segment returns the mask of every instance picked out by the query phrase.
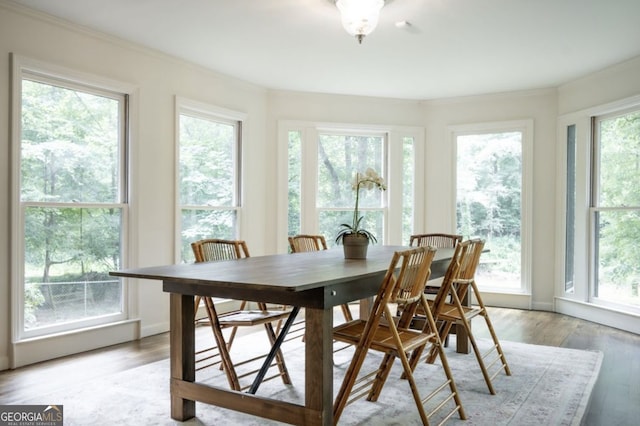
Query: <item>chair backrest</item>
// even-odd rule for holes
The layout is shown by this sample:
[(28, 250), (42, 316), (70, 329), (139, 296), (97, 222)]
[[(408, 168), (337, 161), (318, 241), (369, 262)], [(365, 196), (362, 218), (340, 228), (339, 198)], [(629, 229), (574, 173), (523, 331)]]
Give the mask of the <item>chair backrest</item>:
[(327, 246), (326, 241), (324, 236), (320, 235), (312, 235), (301, 234), (297, 235), (288, 237), (288, 239), (292, 254), (293, 253), (315, 251), (323, 250), (327, 250)]
[(430, 233), (426, 234), (419, 234), (411, 235), (410, 240), (410, 246), (430, 246), (438, 248), (453, 248), (462, 241), (463, 236), (461, 235), (440, 233)]
[(436, 321), (439, 314), (442, 310), (447, 300), (453, 285), (458, 280), (459, 280), (463, 265), (467, 265), (472, 254), (472, 245), (470, 240), (469, 240), (456, 244), (455, 250), (437, 294), (433, 302), (431, 311)]
[(469, 246), (468, 253), (460, 267), (460, 271), (457, 279), (453, 281), (458, 284), (457, 289), (457, 294), (460, 300), (462, 300), (466, 294), (471, 283), (475, 279), (475, 275), (485, 243), (485, 241), (481, 239), (468, 240)]
[(406, 326), (415, 313), (423, 295), (425, 286), (430, 274), (430, 268), (436, 249), (431, 247), (419, 247), (411, 249), (395, 252), (372, 307), (371, 317), (378, 316), (377, 320), (370, 321), (376, 328), (381, 316), (386, 312), (391, 317), (387, 319), (391, 321), (395, 312), (389, 312), (388, 304), (397, 304), (402, 310), (402, 316), (399, 323), (400, 326)]
[(191, 243), (191, 245), (195, 258), (196, 263), (224, 260), (230, 260), (249, 257), (249, 252), (246, 243), (241, 240), (206, 239), (205, 239)]

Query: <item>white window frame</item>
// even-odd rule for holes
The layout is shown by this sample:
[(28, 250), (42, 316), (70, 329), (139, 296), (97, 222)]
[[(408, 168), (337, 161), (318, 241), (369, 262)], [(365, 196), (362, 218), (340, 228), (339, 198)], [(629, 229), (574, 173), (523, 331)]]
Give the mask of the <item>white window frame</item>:
[(529, 296), (528, 307), (531, 308), (532, 274), (532, 224), (533, 220), (532, 209), (533, 185), (533, 142), (534, 124), (532, 119), (497, 122), (491, 122), (449, 126), (448, 130), (452, 148), (452, 195), (451, 206), (453, 229), (457, 229), (456, 208), (457, 196), (457, 137), (466, 135), (513, 132), (522, 132), (522, 177), (521, 208), (521, 281), (520, 288), (511, 290), (502, 288), (493, 288), (485, 284), (482, 289), (488, 293), (520, 294)]
[(598, 277), (596, 271), (597, 262), (596, 255), (596, 229), (597, 225), (596, 220), (596, 214), (603, 212), (640, 210), (640, 206), (630, 206), (626, 207), (616, 206), (601, 206), (597, 200), (600, 194), (600, 182), (601, 164), (598, 160), (601, 154), (601, 141), (599, 137), (599, 129), (598, 122), (607, 119), (632, 112), (636, 112), (640, 109), (640, 105), (638, 105), (605, 114), (599, 114), (593, 117), (593, 121), (592, 148), (591, 152), (593, 157), (591, 160), (592, 169), (591, 190), (591, 201), (589, 209), (590, 233), (589, 233), (591, 241), (589, 258), (590, 260), (590, 280), (588, 302), (597, 305), (614, 310), (627, 310), (640, 315), (640, 307), (629, 306), (606, 300), (595, 296)]
[(237, 227), (235, 231), (236, 238), (240, 238), (241, 233), (242, 213), (242, 177), (243, 173), (242, 160), (243, 155), (242, 148), (242, 141), (245, 136), (247, 114), (178, 96), (175, 96), (175, 191), (174, 195), (175, 215), (174, 227), (175, 231), (175, 245), (174, 256), (175, 262), (181, 262), (181, 244), (182, 234), (181, 217), (180, 190), (180, 118), (181, 114), (189, 115), (211, 120), (236, 124), (238, 132), (238, 139), (234, 155), (234, 161), (236, 165), (236, 175), (233, 206), (223, 210), (235, 210)]
[[(555, 311), (631, 332), (640, 334), (640, 314), (618, 309), (612, 305), (605, 303), (594, 303), (591, 297), (594, 285), (593, 268), (593, 253), (594, 247), (592, 211), (590, 205), (592, 170), (592, 117), (603, 116), (627, 110), (640, 108), (640, 95), (559, 116), (557, 124), (557, 162), (556, 167), (558, 179), (556, 197), (556, 220), (559, 228), (556, 233), (555, 294)], [(566, 193), (566, 132), (569, 125), (576, 125), (576, 189), (574, 263), (574, 293), (564, 292), (565, 277)]]
[[(132, 85), (85, 73), (18, 55), (12, 54), (12, 111), (11, 134), (12, 146), (11, 171), (12, 181), (11, 194), (12, 256), (11, 260), (12, 316), (12, 339), (14, 346), (14, 367), (65, 354), (77, 352), (74, 338), (70, 338), (65, 348), (50, 348), (45, 345), (35, 346), (30, 342), (45, 342), (49, 339), (58, 339), (66, 335), (76, 335), (86, 330), (98, 330), (109, 333), (108, 329), (112, 326), (118, 329), (94, 347), (98, 347), (129, 339), (133, 325), (129, 319), (137, 315), (137, 291), (123, 279), (122, 313), (95, 318), (39, 328), (32, 331), (24, 330), (24, 278), (23, 211), (20, 193), (21, 151), (21, 116), (22, 80), (26, 77), (31, 78), (36, 77), (44, 83), (51, 84), (57, 82), (89, 93), (93, 90), (102, 95), (106, 92), (116, 93), (129, 98), (123, 114), (126, 122), (120, 148), (120, 203), (108, 204), (122, 209), (121, 248), (122, 266), (126, 268), (130, 261), (129, 257), (130, 201), (131, 194), (130, 187), (131, 176), (129, 165), (131, 158), (131, 137), (132, 131), (130, 111), (137, 103), (137, 89)], [(104, 207), (103, 204), (82, 203), (81, 207)], [(80, 336), (77, 344), (86, 348), (86, 344)], [(34, 354), (34, 347), (40, 348), (40, 352)]]
[[(301, 132), (301, 162), (304, 172), (301, 176), (301, 226), (305, 233), (317, 233), (317, 210), (315, 201), (317, 173), (317, 147), (319, 133), (350, 134), (374, 134), (386, 136), (387, 156), (383, 174), (387, 184), (385, 211), (385, 226), (383, 238), (378, 238), (378, 244), (407, 245), (408, 241), (402, 242), (402, 209), (389, 208), (390, 205), (402, 205), (402, 180), (396, 176), (402, 176), (403, 158), (403, 138), (408, 137), (413, 138), (414, 154), (414, 196), (413, 229), (424, 229), (425, 183), (424, 163), (425, 151), (424, 128), (405, 126), (388, 126), (361, 124), (315, 122), (282, 120), (278, 122), (278, 195), (277, 248), (278, 252), (287, 252), (288, 216), (288, 138), (291, 131)], [(327, 234), (326, 239), (334, 237)], [(337, 233), (339, 223), (335, 225)]]

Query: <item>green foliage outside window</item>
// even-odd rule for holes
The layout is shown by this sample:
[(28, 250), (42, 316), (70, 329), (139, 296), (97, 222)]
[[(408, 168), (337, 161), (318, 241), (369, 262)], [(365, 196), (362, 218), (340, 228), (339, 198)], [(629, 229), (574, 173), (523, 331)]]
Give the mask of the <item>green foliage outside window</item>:
[(207, 238), (236, 239), (237, 221), (236, 205), (237, 183), (237, 161), (238, 123), (182, 113), (180, 117), (179, 150), (179, 195), (181, 210), (181, 257), (183, 262), (192, 262), (194, 258), (190, 244), (194, 241)]
[(599, 132), (599, 184), (597, 188), (595, 222), (597, 281), (594, 295), (604, 300), (631, 305), (640, 306), (639, 286), (640, 278), (640, 193), (640, 112), (636, 111), (618, 116), (601, 120)]
[[(108, 271), (120, 268), (120, 234), (122, 215), (120, 204), (121, 99), (25, 79), (22, 83), (22, 136), (20, 146), (20, 200), (23, 205), (24, 241), (24, 305), (25, 329), (35, 328), (122, 312), (121, 282), (108, 276)], [(108, 292), (110, 300), (105, 297)]]
[(462, 136), (458, 136), (457, 153), (457, 232), (467, 238), (479, 237), (485, 239), (488, 253), (483, 254), (478, 274), (480, 285), (485, 283), (491, 286), (521, 288), (521, 215), (522, 169), (522, 135), (519, 131)]
[[(319, 228), (321, 233), (325, 235), (329, 244), (333, 244), (341, 223), (351, 223), (353, 219), (353, 212), (356, 195), (352, 187), (353, 176), (357, 173), (371, 168), (379, 172), (384, 170), (384, 136), (330, 134), (320, 134), (318, 144), (318, 168), (316, 205), (318, 209)], [(377, 191), (360, 191), (359, 208), (362, 218), (361, 227), (370, 231), (381, 241), (383, 241), (384, 218), (383, 211), (385, 192)]]

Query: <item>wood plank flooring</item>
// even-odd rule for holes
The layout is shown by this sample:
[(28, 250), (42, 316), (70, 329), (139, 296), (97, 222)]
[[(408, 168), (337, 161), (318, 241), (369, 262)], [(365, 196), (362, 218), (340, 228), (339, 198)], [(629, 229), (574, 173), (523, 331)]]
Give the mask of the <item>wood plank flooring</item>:
[[(593, 392), (590, 406), (583, 425), (622, 426), (640, 424), (640, 336), (564, 315), (547, 312), (494, 308), (490, 308), (489, 312), (498, 336), (502, 340), (569, 348), (599, 350), (605, 354), (600, 375)], [(0, 372), (0, 404), (12, 404), (40, 394), (47, 394), (64, 388), (66, 383), (95, 379), (167, 358), (169, 353), (169, 339), (166, 333), (132, 342), (45, 362), (15, 370)], [(483, 320), (478, 318), (474, 323), (476, 337), (489, 337)], [(209, 332), (203, 326), (197, 332)]]
[[(640, 336), (635, 334), (568, 316), (549, 312), (516, 310), (511, 309), (489, 308), (490, 316), (499, 339), (534, 344), (579, 349), (603, 351), (604, 357), (599, 377), (592, 393), (589, 408), (582, 425), (623, 426), (640, 424)], [(474, 332), (477, 337), (489, 337), (481, 318), (474, 322)]]

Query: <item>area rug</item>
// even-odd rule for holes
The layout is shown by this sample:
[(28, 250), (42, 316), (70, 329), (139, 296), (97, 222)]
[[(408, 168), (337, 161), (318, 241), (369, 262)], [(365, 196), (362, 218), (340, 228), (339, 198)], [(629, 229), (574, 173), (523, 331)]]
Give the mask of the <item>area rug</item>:
[[(465, 422), (454, 416), (446, 424), (457, 425), (537, 425), (579, 425), (587, 407), (591, 391), (598, 376), (603, 353), (525, 344), (505, 341), (501, 342), (513, 376), (500, 373), (493, 380), (497, 395), (490, 395), (474, 356), (456, 353), (454, 340), (446, 351), (467, 417)], [(279, 423), (199, 403), (196, 404), (197, 417), (182, 423), (170, 419), (169, 378), (169, 361), (163, 360), (117, 374), (109, 378), (73, 384), (54, 395), (38, 395), (23, 404), (63, 404), (65, 425), (244, 425), (274, 425)], [(421, 424), (407, 381), (400, 379), (401, 365), (397, 361), (378, 402), (358, 401), (346, 407), (339, 424), (350, 425), (417, 425)], [(279, 380), (264, 382), (257, 394), (298, 402), (304, 401), (304, 352), (302, 344), (287, 343), (283, 347), (288, 368), (294, 385), (285, 385)], [(432, 376), (443, 377), (441, 365), (419, 364), (415, 374), (423, 396), (427, 395)], [(351, 355), (350, 348), (334, 355), (334, 395), (339, 387)], [(198, 372), (198, 381), (225, 383), (220, 371), (215, 368)], [(240, 358), (250, 348), (259, 344), (244, 337), (233, 344)], [(375, 363), (379, 358), (372, 352), (367, 363)], [(480, 346), (487, 347), (489, 341), (480, 341)]]

